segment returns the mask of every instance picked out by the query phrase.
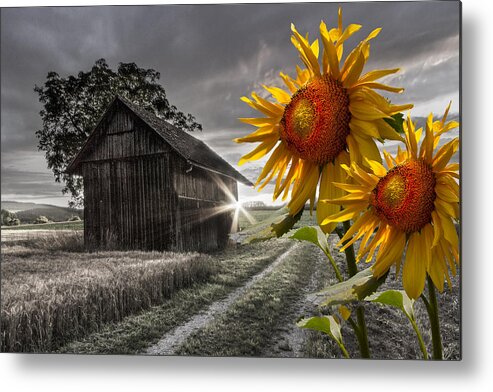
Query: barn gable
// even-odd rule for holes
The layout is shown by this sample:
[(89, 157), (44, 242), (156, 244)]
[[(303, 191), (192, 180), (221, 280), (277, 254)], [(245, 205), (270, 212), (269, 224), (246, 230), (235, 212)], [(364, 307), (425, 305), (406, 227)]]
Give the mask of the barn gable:
[(208, 251), (224, 247), (228, 240), (228, 234), (236, 229), (238, 224), (234, 217), (234, 207), (238, 198), (237, 180), (249, 185), (251, 183), (202, 142), (121, 98), (115, 98), (67, 170), (71, 174), (82, 175), (84, 183), (84, 235), (86, 246), (92, 249), (104, 248), (109, 246), (113, 248), (159, 250), (191, 250)]
[(66, 170), (67, 174), (80, 174), (80, 164), (85, 161), (105, 159), (122, 158), (129, 156), (144, 155), (158, 153), (173, 150), (192, 165), (207, 170), (229, 177), (249, 186), (254, 185), (203, 142), (186, 132), (145, 110), (140, 108), (124, 98), (117, 96), (110, 105), (82, 148)]

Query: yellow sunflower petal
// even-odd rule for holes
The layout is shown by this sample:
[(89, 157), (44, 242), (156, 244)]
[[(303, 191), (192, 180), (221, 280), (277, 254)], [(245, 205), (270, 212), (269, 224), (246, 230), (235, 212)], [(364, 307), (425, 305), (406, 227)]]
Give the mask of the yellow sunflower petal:
[(443, 127), (447, 118), (452, 102), (451, 100), (445, 110), (444, 114), (440, 122), (441, 123), (441, 127)]
[[(381, 155), (373, 139), (369, 137), (361, 136), (357, 134), (353, 134), (354, 138), (357, 142), (360, 153), (363, 157), (381, 163), (382, 161)], [(366, 165), (365, 161), (362, 162)]]
[(404, 125), (404, 129), (406, 137), (406, 141), (407, 149), (408, 152), (412, 158), (417, 159), (418, 153), (418, 149), (417, 145), (416, 134), (414, 130), (414, 124), (412, 123), (410, 115), (408, 115), (407, 119)]
[(393, 168), (395, 163), (395, 161), (394, 159), (387, 151), (383, 150), (383, 153), (385, 161), (389, 169)]
[(242, 97), (241, 100), (243, 101), (253, 108), (263, 113), (269, 117), (276, 118), (279, 120), (282, 113), (280, 113), (277, 109), (273, 111), (273, 110), (262, 105), (255, 101), (253, 101), (247, 97)]
[(435, 171), (439, 171), (443, 169), (449, 162), (451, 158), (457, 151), (459, 143), (458, 138), (456, 138), (444, 145), (437, 153), (433, 161), (433, 168)]
[(289, 76), (281, 72), (280, 75), (286, 85), (290, 91), (291, 93), (295, 93), (298, 89), (295, 85), (295, 81)]
[(254, 92), (252, 92), (251, 96), (252, 96), (257, 103), (257, 104), (266, 109), (278, 117), (282, 116), (284, 112), (284, 108), (280, 105), (270, 102), (267, 100), (259, 96)]
[(263, 85), (264, 89), (266, 89), (279, 103), (283, 104), (287, 104), (289, 103), (291, 99), (291, 95), (290, 95), (285, 91), (280, 88), (271, 86), (267, 86)]
[(442, 236), (443, 231), (441, 225), (442, 227), (441, 222), (438, 214), (436, 211), (432, 211), (431, 216), (432, 216), (432, 220), (434, 232), (434, 237), (432, 245), (432, 248), (436, 247), (438, 244)]
[(382, 29), (383, 28), (376, 28), (369, 34), (365, 40), (365, 41), (369, 41), (369, 40), (373, 39), (378, 36)]
[(456, 218), (458, 217), (456, 211), (452, 205), (452, 204), (456, 204), (458, 203), (449, 203), (444, 201), (439, 198), (436, 198), (434, 202), (436, 210), (440, 213), (445, 216), (450, 216), (448, 217)]
[(307, 58), (308, 62), (307, 66), (309, 66), (311, 71), (317, 76), (320, 76), (320, 69), (317, 58), (313, 52), (312, 48), (308, 44), (307, 40), (300, 35), (293, 24), (291, 24), (291, 29), (299, 45), (300, 52), (304, 54)]
[(352, 87), (358, 80), (361, 74), (365, 64), (366, 60), (363, 54), (360, 52), (353, 63), (342, 77), (343, 86), (347, 88)]
[(399, 72), (400, 68), (394, 68), (396, 69), (378, 70), (370, 71), (361, 77), (360, 80), (361, 83), (366, 82), (371, 82), (379, 79), (385, 76)]
[(339, 68), (339, 61), (336, 49), (329, 36), (325, 23), (322, 21), (320, 25), (320, 30), (322, 41), (324, 48), (324, 55), (327, 60), (329, 71), (333, 78), (338, 79), (340, 75)]
[(404, 289), (410, 298), (417, 299), (421, 294), (425, 286), (426, 270), (426, 266), (421, 257), (420, 250), (422, 246), (420, 232), (414, 232), (409, 238), (403, 270), (402, 280)]
[(360, 82), (353, 85), (353, 88), (360, 87), (364, 87), (381, 90), (397, 93), (401, 93), (405, 90), (402, 88), (394, 87), (379, 83), (375, 82)]
[[(333, 186), (333, 182), (341, 182), (345, 180), (346, 174), (340, 167), (339, 162), (335, 162), (335, 164), (329, 163), (323, 166), (319, 189), (319, 200), (324, 199), (334, 199), (339, 198), (344, 195), (344, 191), (341, 189)], [(321, 228), (325, 233), (329, 233), (333, 231), (337, 225), (336, 223), (332, 223), (324, 225), (322, 223), (325, 217), (335, 214), (340, 210), (340, 207), (336, 205), (332, 205), (328, 203), (318, 203), (317, 208), (317, 220)]]
[(364, 212), (361, 216), (356, 219), (349, 229), (340, 240), (338, 245), (341, 246), (344, 242), (349, 242), (344, 245), (342, 250), (349, 246), (353, 243), (365, 233), (365, 232), (359, 229), (366, 225), (372, 218), (373, 213), (369, 210)]
[(275, 190), (273, 198), (276, 199), (279, 197), (282, 192), (284, 192), (283, 196), (283, 200), (285, 200), (288, 194), (290, 187), (292, 183), (295, 179), (295, 175), (298, 170), (299, 162), (299, 158), (295, 156), (291, 156), (290, 168), (285, 178), (281, 180), (280, 186)]
[(273, 200), (276, 200), (278, 197), (280, 192), (279, 190), (281, 187), (282, 182), (284, 178), (284, 174), (286, 171), (292, 158), (290, 153), (287, 151), (284, 159), (283, 157), (283, 161), (279, 168), (276, 182), (273, 195)]
[(342, 34), (337, 40), (337, 44), (340, 45), (349, 38), (355, 33), (360, 30), (362, 26), (358, 24), (349, 24), (344, 30)]
[(430, 266), (427, 271), (431, 278), (435, 287), (440, 291), (438, 292), (443, 292), (444, 286), (444, 272), (442, 268), (441, 260), (438, 258), (434, 258), (431, 263)]
[(241, 138), (237, 138), (233, 139), (236, 143), (253, 142), (258, 142), (266, 140), (271, 139), (273, 135), (277, 135), (279, 138), (278, 127), (274, 127), (269, 125), (259, 128), (254, 132), (246, 136)]
[(450, 218), (448, 218), (444, 216), (439, 212), (440, 220), (444, 233), (444, 237), (453, 248), (458, 249), (459, 244), (457, 232), (455, 226)]
[(356, 101), (350, 102), (349, 107), (352, 115), (361, 120), (370, 121), (390, 117), (385, 113), (383, 112), (376, 107), (366, 102)]
[(370, 121), (366, 121), (360, 120), (356, 118), (352, 118), (349, 125), (351, 130), (358, 133), (362, 135), (370, 136), (376, 139), (378, 139), (381, 137), (380, 132), (377, 126), (374, 122)]
[(377, 254), (376, 261), (373, 267), (373, 272), (375, 276), (379, 277), (386, 273), (390, 268), (393, 265), (401, 260), (406, 242), (406, 234), (398, 230), (392, 230), (385, 244), (381, 246)]
[(384, 177), (387, 173), (387, 171), (383, 165), (380, 162), (368, 159), (366, 159), (366, 161), (368, 165), (372, 170), (374, 174), (380, 177)]
[(436, 193), (439, 198), (446, 202), (452, 203), (456, 203), (460, 202), (458, 197), (448, 186), (440, 184), (437, 184), (435, 188)]
[[(269, 173), (274, 172), (274, 167), (278, 164), (280, 160), (285, 154), (286, 146), (281, 142), (275, 149), (267, 161), (255, 184), (256, 185), (260, 184), (262, 180), (266, 178)], [(269, 178), (266, 183), (271, 179)]]
[(358, 262), (362, 258), (365, 252), (368, 242), (372, 236), (379, 224), (379, 218), (375, 216), (373, 211), (366, 223), (362, 228), (361, 231), (364, 235), (360, 243), (357, 256)]
[(239, 160), (238, 165), (240, 166), (247, 162), (257, 160), (264, 156), (277, 144), (278, 140), (277, 136), (274, 137), (263, 142), (252, 151), (245, 155)]
[(371, 190), (370, 188), (364, 185), (356, 184), (349, 184), (343, 183), (333, 182), (333, 185), (348, 192), (352, 193), (356, 192), (359, 193), (363, 193), (369, 190)]
[(274, 125), (278, 124), (278, 119), (269, 117), (267, 118), (239, 118), (240, 121), (254, 126), (260, 127), (268, 125), (274, 126)]
[(375, 235), (368, 245), (362, 252), (363, 254), (367, 253), (366, 259), (365, 262), (368, 263), (372, 260), (374, 252), (380, 244), (384, 242), (389, 235), (389, 226), (387, 225), (381, 224), (378, 229)]
[(311, 199), (315, 194), (320, 174), (318, 166), (310, 163), (304, 162), (301, 175), (302, 181), (300, 181), (295, 185), (296, 189), (293, 189), (290, 202), (288, 204), (288, 208), (292, 215), (296, 215), (304, 206), (307, 200)]

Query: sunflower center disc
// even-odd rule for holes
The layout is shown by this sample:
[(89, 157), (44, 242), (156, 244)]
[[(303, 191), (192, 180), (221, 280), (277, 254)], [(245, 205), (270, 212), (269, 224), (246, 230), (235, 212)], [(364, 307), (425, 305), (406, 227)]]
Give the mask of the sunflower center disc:
[(351, 117), (349, 109), (349, 96), (340, 82), (326, 75), (312, 81), (297, 91), (293, 96), (290, 102), (285, 108), (280, 124), (281, 132), (281, 137), (291, 151), (303, 159), (318, 164), (323, 164), (333, 161), (346, 147), (346, 138), (350, 132), (349, 125)]
[(418, 231), (431, 221), (431, 214), (434, 209), (435, 189), (436, 180), (431, 167), (421, 160), (412, 160), (391, 169), (385, 177), (381, 178), (372, 194), (371, 203), (378, 215), (391, 225), (407, 233)]

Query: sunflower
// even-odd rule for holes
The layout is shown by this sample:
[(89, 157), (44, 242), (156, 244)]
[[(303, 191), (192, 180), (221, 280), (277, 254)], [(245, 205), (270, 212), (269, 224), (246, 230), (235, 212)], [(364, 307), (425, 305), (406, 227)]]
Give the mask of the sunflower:
[(366, 262), (370, 261), (376, 251), (376, 261), (372, 267), (374, 276), (379, 277), (383, 275), (395, 264), (398, 274), (404, 249), (406, 253), (402, 275), (403, 287), (411, 298), (417, 299), (424, 289), (426, 274), (430, 276), (434, 285), (443, 292), (445, 278), (450, 288), (449, 268), (454, 276), (459, 263), (458, 238), (454, 222), (459, 217), (459, 163), (448, 163), (458, 149), (459, 141), (455, 138), (438, 148), (441, 135), (458, 126), (456, 121), (446, 122), (449, 106), (442, 119), (434, 122), (432, 113), (427, 119), (424, 137), (418, 150), (423, 128), (415, 130), (415, 125), (409, 115), (404, 124), (405, 142), (406, 150), (399, 149), (395, 158), (384, 150), (384, 155), (388, 170), (380, 162), (368, 160), (368, 164), (372, 169), (370, 173), (353, 163), (344, 167), (349, 177), (353, 179), (353, 184), (335, 183), (334, 185), (347, 192), (346, 196), (326, 201), (332, 204), (345, 207), (339, 212), (326, 218), (323, 223), (341, 222), (354, 219), (354, 223), (339, 242), (342, 251), (362, 237), (357, 256), (357, 261), (366, 255)]
[[(292, 34), (291, 40), (298, 51), (306, 68), (296, 67), (296, 78), (280, 73), (287, 90), (270, 86), (263, 86), (275, 101), (264, 99), (254, 92), (249, 97), (242, 97), (243, 101), (265, 116), (258, 118), (240, 118), (242, 122), (255, 126), (258, 130), (245, 137), (234, 139), (238, 142), (260, 143), (256, 148), (240, 159), (239, 165), (259, 159), (272, 152), (256, 182), (259, 191), (276, 177), (273, 200), (281, 196), (285, 201), (291, 189), (291, 198), (288, 205), (291, 214), (295, 216), (303, 207), (308, 199), (313, 207), (319, 181), (319, 199), (334, 198), (343, 195), (340, 189), (333, 187), (330, 183), (344, 181), (346, 175), (340, 164), (347, 164), (351, 161), (361, 162), (363, 156), (376, 161), (382, 160), (374, 139), (382, 140), (387, 139), (402, 140), (401, 136), (384, 120), (395, 114), (412, 107), (412, 105), (393, 105), (374, 90), (383, 90), (400, 94), (404, 90), (376, 82), (379, 78), (396, 73), (400, 69), (375, 70), (361, 75), (370, 52), (369, 41), (377, 36), (381, 29), (377, 28), (355, 47), (340, 66), (343, 55), (343, 43), (360, 29), (361, 25), (351, 24), (343, 30), (341, 9), (339, 9), (338, 27), (328, 30), (323, 20), (319, 26), (323, 50), (321, 66), (319, 60), (320, 47), (318, 39), (310, 43), (308, 34), (304, 37), (291, 25)], [(332, 224), (322, 225), (322, 218), (337, 211), (337, 207), (329, 204), (318, 205), (317, 214), (319, 223), (327, 233), (336, 226)]]

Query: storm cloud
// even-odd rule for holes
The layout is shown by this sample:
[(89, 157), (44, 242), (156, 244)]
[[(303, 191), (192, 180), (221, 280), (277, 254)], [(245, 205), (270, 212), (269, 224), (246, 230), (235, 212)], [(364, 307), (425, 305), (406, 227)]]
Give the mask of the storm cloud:
[[(249, 127), (238, 122), (237, 118), (256, 114), (238, 99), (254, 90), (260, 91), (262, 82), (280, 85), (279, 71), (292, 74), (299, 59), (290, 41), (290, 23), (294, 22), (298, 29), (315, 37), (321, 18), (330, 26), (337, 25), (338, 3), (288, 4), (127, 6), (15, 8), (1, 10), (1, 103), (2, 199), (30, 200), (40, 196), (57, 204), (65, 204), (67, 199), (60, 196), (61, 185), (55, 183), (37, 146), (35, 131), (41, 127), (40, 104), (33, 89), (36, 84), (42, 85), (49, 70), (65, 75), (88, 69), (98, 58), (105, 58), (113, 68), (120, 62), (136, 62), (139, 66), (155, 69), (161, 73), (161, 81), (171, 102), (184, 112), (192, 113), (203, 126), (204, 132), (196, 134), (233, 165), (251, 146), (235, 145), (231, 140), (250, 131)], [(448, 101), (453, 100), (451, 112), (458, 113), (459, 105), (459, 2), (393, 2), (343, 3), (344, 23), (357, 23), (364, 26), (348, 43), (349, 48), (376, 27), (383, 27), (382, 32), (372, 44), (372, 53), (366, 69), (400, 67), (402, 72), (387, 81), (407, 88), (394, 102), (414, 102), (416, 115), (425, 116), (431, 111), (442, 112)], [(261, 167), (253, 164), (241, 170), (246, 176), (253, 180)], [(245, 198), (258, 196), (257, 192), (241, 187), (241, 195)], [(269, 192), (268, 186), (263, 194), (267, 201)]]

